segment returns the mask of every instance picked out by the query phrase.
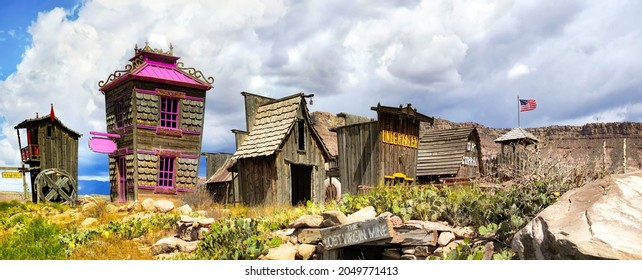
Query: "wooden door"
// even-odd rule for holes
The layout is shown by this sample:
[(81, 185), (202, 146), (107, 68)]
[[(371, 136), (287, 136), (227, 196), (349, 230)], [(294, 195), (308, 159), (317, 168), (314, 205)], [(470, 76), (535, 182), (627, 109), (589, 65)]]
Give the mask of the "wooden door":
[(121, 156), (117, 158), (117, 163), (118, 185), (118, 194), (119, 202), (124, 203), (122, 202), (126, 202), (126, 164), (125, 156)]

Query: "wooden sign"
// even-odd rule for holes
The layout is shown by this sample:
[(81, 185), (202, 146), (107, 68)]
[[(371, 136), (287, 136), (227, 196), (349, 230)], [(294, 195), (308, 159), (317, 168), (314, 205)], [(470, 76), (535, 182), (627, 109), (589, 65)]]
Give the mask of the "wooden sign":
[(2, 172), (2, 178), (5, 179), (21, 179), (22, 177), (22, 173), (20, 172)]
[(117, 149), (117, 145), (113, 140), (105, 138), (94, 137), (89, 140), (89, 146), (92, 151), (99, 153), (103, 153), (108, 154), (112, 153)]
[(364, 243), (389, 238), (393, 236), (393, 229), (388, 218), (386, 217), (379, 217), (379, 218), (332, 227), (323, 229), (320, 231), (322, 240), (325, 250), (330, 250)]
[(382, 130), (381, 134), (382, 136), (382, 140), (384, 143), (401, 146), (412, 148), (418, 148), (419, 138), (416, 136), (386, 130)]

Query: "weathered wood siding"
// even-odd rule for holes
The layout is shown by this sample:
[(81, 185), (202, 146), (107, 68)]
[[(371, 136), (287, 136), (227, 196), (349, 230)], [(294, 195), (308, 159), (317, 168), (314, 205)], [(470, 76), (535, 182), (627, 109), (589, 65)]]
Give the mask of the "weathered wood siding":
[(372, 122), (352, 125), (337, 128), (337, 136), (339, 156), (340, 180), (342, 184), (342, 193), (357, 193), (359, 185), (368, 185), (372, 186), (381, 183), (382, 177), (383, 162), (381, 161), (380, 144), (381, 146), (379, 122)]
[(296, 121), (290, 133), (286, 138), (277, 159), (277, 170), (280, 179), (277, 186), (278, 203), (288, 204), (292, 204), (292, 188), (291, 181), (292, 177), (290, 165), (293, 164), (312, 166), (311, 183), (311, 200), (316, 203), (324, 203), (323, 181), (325, 180), (325, 160), (319, 142), (312, 137), (311, 125), (305, 117), (305, 151), (298, 150), (298, 132)]
[(276, 158), (273, 154), (272, 156), (239, 159), (237, 163), (239, 171), (238, 177), (239, 179), (239, 192), (241, 200), (244, 204), (253, 205), (266, 204), (275, 203), (277, 194), (276, 183), (278, 179), (277, 170), (275, 163)]
[[(38, 125), (38, 143), (40, 150), (40, 170), (44, 170), (50, 168), (56, 168), (64, 170), (70, 174), (77, 183), (78, 179), (78, 140), (68, 133), (62, 126), (57, 123), (45, 122), (40, 122)], [(51, 137), (47, 137), (47, 127), (51, 127)]]
[[(390, 144), (381, 142), (381, 157), (383, 165), (383, 168), (381, 176), (388, 175), (392, 175), (399, 172), (404, 174), (410, 178), (415, 178), (418, 149), (404, 146)], [(379, 129), (384, 130), (401, 133), (402, 134), (413, 136), (419, 139), (420, 125), (420, 121), (410, 119), (383, 113), (378, 114)]]
[[(140, 191), (138, 187), (143, 187), (145, 194), (160, 198), (168, 195), (158, 195), (154, 194), (158, 181), (158, 155), (138, 153), (140, 151), (153, 152), (160, 149), (176, 151), (180, 153), (198, 157), (192, 158), (177, 157), (175, 163), (175, 170), (174, 185), (177, 191), (190, 191), (195, 189), (196, 185), (202, 138), (202, 130), (204, 121), (205, 101), (205, 90), (188, 88), (171, 84), (135, 80), (128, 82), (105, 93), (107, 128), (108, 132), (120, 134), (120, 138), (115, 140), (120, 151), (129, 150), (130, 154), (126, 156), (127, 168), (126, 176), (127, 184), (127, 200), (136, 200)], [(154, 93), (159, 89), (184, 93), (185, 98), (180, 98), (178, 124), (177, 128), (183, 131), (180, 136), (158, 134), (155, 128), (159, 125), (160, 111), (160, 97)], [(115, 158), (110, 158), (110, 184), (112, 201), (118, 201), (118, 187)], [(117, 127), (116, 118), (116, 105), (119, 99), (123, 101), (123, 127)]]

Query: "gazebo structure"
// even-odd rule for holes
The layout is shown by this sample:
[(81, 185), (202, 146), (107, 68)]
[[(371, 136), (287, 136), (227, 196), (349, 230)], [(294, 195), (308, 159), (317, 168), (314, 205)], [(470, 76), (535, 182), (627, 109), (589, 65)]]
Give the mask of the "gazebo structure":
[(537, 150), (540, 141), (534, 135), (518, 126), (493, 141), (501, 145), (501, 151), (497, 158), (497, 164), (499, 173), (498, 176), (503, 177), (514, 175), (516, 175), (528, 168), (528, 158), (534, 151), (530, 150), (531, 145)]

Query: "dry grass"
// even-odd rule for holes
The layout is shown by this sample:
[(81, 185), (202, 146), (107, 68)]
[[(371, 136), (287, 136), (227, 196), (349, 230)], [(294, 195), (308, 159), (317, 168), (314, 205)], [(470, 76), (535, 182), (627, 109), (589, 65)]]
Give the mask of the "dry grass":
[(107, 238), (102, 238), (94, 240), (83, 246), (75, 250), (68, 259), (73, 260), (150, 260), (154, 259), (148, 245), (135, 240), (125, 240), (112, 237)]

